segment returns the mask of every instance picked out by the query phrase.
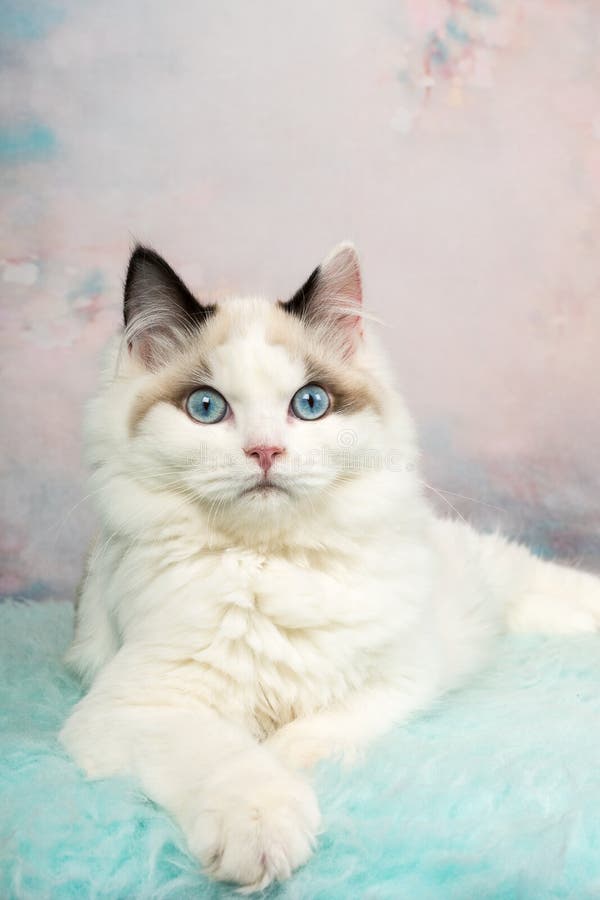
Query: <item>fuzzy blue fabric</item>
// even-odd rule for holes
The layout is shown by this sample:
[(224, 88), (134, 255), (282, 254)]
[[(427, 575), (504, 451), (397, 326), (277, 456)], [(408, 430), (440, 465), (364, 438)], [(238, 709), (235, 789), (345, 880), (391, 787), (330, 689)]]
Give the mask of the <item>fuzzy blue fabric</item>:
[[(329, 900), (359, 898), (402, 900), (544, 898), (599, 898), (600, 890), (600, 644), (595, 637), (560, 639), (513, 637), (503, 641), (494, 664), (466, 688), (443, 699), (434, 709), (396, 730), (371, 751), (364, 763), (350, 771), (325, 763), (315, 775), (326, 826), (314, 858), (288, 882), (265, 891), (264, 897), (292, 900)], [(0, 607), (0, 897), (4, 899), (148, 900), (234, 897), (233, 888), (208, 882), (186, 853), (177, 827), (125, 778), (88, 783), (59, 747), (56, 735), (81, 689), (60, 663), (72, 629), (72, 609), (65, 603), (24, 604), (6, 602)]]

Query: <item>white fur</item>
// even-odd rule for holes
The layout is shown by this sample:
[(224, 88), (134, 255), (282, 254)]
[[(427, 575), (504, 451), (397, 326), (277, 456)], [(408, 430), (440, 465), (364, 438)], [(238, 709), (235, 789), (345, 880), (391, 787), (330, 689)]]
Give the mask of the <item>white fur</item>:
[[(318, 807), (309, 781), (295, 771), (331, 754), (351, 758), (369, 742), (465, 678), (489, 658), (496, 637), (508, 628), (569, 632), (595, 630), (600, 620), (600, 582), (591, 576), (539, 560), (498, 536), (480, 536), (464, 524), (437, 519), (421, 495), (412, 423), (392, 387), (387, 366), (372, 337), (365, 337), (351, 362), (379, 387), (383, 410), (334, 413), (316, 422), (292, 421), (287, 415), (288, 400), (307, 381), (301, 360), (267, 337), (274, 310), (266, 301), (238, 299), (228, 305), (232, 323), (226, 340), (211, 351), (212, 382), (231, 403), (236, 420), (214, 426), (198, 425), (170, 403), (155, 403), (132, 436), (127, 425), (134, 402), (156, 376), (125, 352), (112, 351), (102, 391), (88, 412), (88, 449), (102, 530), (90, 554), (69, 661), (91, 686), (61, 732), (65, 746), (91, 777), (135, 773), (147, 793), (179, 820), (192, 851), (211, 875), (255, 890), (287, 876), (310, 856), (319, 827)], [(257, 466), (241, 449), (257, 440), (286, 448), (288, 454), (274, 463), (274, 477), (289, 493), (265, 497), (240, 493), (257, 482)]]

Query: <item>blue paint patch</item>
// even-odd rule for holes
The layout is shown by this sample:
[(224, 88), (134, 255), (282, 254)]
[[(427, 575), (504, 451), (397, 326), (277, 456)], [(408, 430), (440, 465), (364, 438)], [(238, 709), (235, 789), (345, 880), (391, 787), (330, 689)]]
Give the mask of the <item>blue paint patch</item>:
[(497, 16), (497, 9), (487, 0), (469, 0), (468, 5), (470, 9), (477, 13), (490, 16)]
[(81, 282), (73, 289), (68, 294), (68, 300), (73, 301), (83, 297), (90, 298), (95, 297), (104, 292), (106, 284), (103, 273), (99, 269), (95, 269), (87, 273)]
[(46, 124), (35, 122), (10, 125), (0, 125), (0, 163), (17, 163), (44, 160), (54, 157), (57, 147), (57, 141), (53, 131)]
[(52, 29), (63, 21), (65, 17), (64, 10), (52, 3), (47, 3), (42, 0), (0, 0), (0, 35), (13, 40), (37, 40), (48, 34)]
[(429, 58), (432, 64), (442, 66), (446, 65), (449, 60), (449, 53), (446, 46), (437, 35), (433, 35), (429, 42)]
[(452, 39), (461, 44), (466, 44), (470, 42), (470, 37), (468, 33), (461, 25), (457, 18), (451, 17), (446, 21), (446, 34)]

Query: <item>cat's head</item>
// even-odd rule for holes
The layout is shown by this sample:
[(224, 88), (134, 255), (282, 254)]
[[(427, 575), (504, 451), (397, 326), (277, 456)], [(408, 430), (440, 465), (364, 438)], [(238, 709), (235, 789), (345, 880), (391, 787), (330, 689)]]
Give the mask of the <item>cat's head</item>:
[(360, 270), (356, 252), (349, 243), (338, 246), (289, 300), (272, 303), (262, 298), (234, 298), (218, 303), (199, 302), (163, 258), (145, 247), (136, 247), (129, 264), (124, 297), (125, 343), (113, 389), (120, 393), (119, 409), (124, 418), (118, 455), (129, 476), (153, 490), (180, 497), (205, 510), (217, 526), (233, 532), (256, 529), (277, 533), (299, 517), (309, 517), (354, 490), (358, 483), (382, 484), (381, 471), (397, 471), (413, 459), (412, 427), (396, 399), (379, 352), (365, 336)]

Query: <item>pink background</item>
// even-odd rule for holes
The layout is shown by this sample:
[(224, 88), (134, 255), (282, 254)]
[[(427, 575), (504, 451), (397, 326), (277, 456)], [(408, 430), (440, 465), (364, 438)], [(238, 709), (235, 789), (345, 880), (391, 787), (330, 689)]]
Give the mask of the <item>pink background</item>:
[(523, 538), (542, 553), (554, 553), (600, 569), (600, 155), (600, 5), (592, 0), (406, 0), (302, 2), (287, 0), (215, 0), (184, 4), (134, 0), (31, 2), (5, 7), (0, 17), (4, 89), (0, 100), (2, 351), (2, 592), (40, 598), (72, 594), (93, 520), (80, 462), (80, 409), (94, 388), (102, 346), (119, 324), (121, 280), (132, 239), (150, 242), (198, 289), (289, 295), (335, 242), (353, 238), (361, 253), (368, 307), (382, 319), (401, 385), (420, 424), (426, 477), (464, 517)]

